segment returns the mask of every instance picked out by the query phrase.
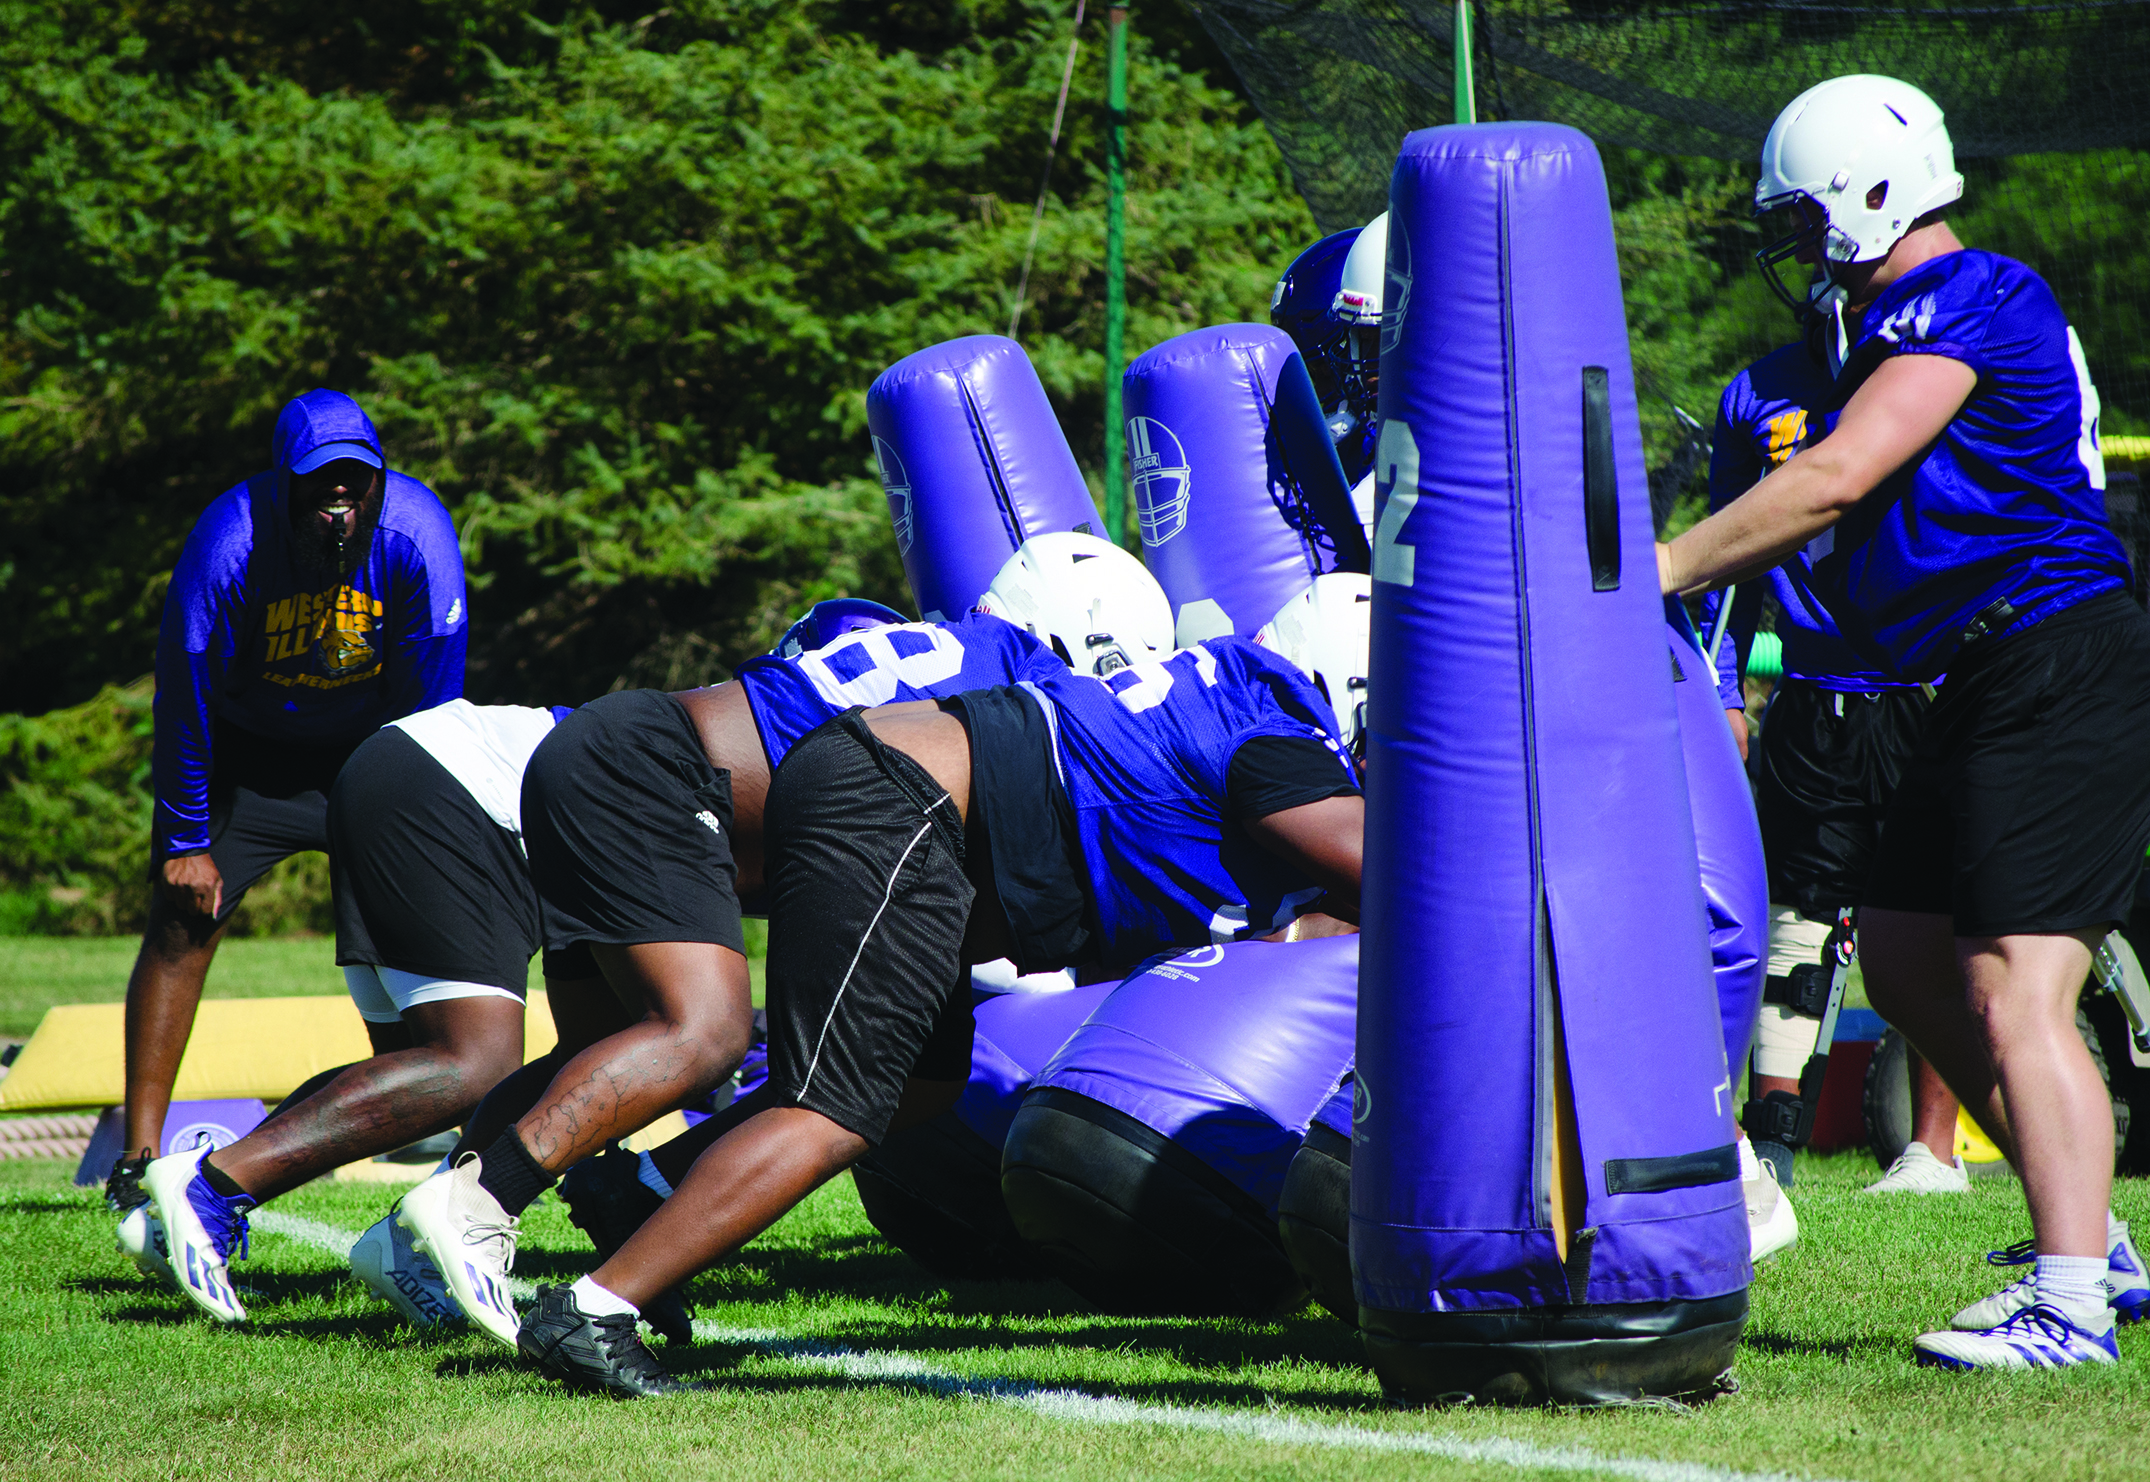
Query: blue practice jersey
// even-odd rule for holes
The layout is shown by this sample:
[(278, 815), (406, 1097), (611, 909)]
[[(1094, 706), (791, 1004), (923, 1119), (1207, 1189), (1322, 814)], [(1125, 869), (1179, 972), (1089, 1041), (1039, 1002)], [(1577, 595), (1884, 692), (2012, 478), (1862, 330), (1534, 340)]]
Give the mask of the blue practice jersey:
[(277, 422), (271, 471), (257, 475), (213, 500), (189, 534), (166, 596), (157, 647), (153, 764), (156, 841), (167, 855), (206, 849), (210, 843), (208, 795), (217, 720), (271, 740), (323, 746), (352, 745), (389, 721), (461, 696), (467, 635), (463, 563), (451, 518), (426, 485), (388, 469), (380, 515), (363, 559), (348, 580), (325, 582), (300, 570), (294, 560), (286, 469), (317, 447), (342, 440), (379, 444), (370, 422), (347, 397), (317, 390), (291, 404)]
[(822, 648), (788, 658), (761, 656), (743, 663), (735, 673), (748, 699), (773, 773), (797, 740), (846, 709), (907, 701), (947, 698), (971, 690), (1007, 685), (1038, 676), (1067, 672), (1066, 665), (1024, 630), (992, 615), (974, 614), (952, 623), (889, 626), (851, 633)]
[[(1804, 343), (1780, 348), (1736, 375), (1722, 395), (1711, 447), (1709, 506), (1712, 513), (1726, 506), (1801, 449), (1820, 438), (1833, 423), (1831, 375)], [(1861, 658), (1841, 636), (1835, 622), (1813, 590), (1807, 558), (1800, 553), (1769, 573), (1768, 584), (1781, 608), (1776, 631), (1783, 645), (1784, 676), (1836, 691), (1869, 692), (1912, 684)], [(1760, 613), (1761, 585), (1749, 582), (1735, 600), (1730, 627), (1717, 655), (1721, 694), (1727, 709), (1745, 708), (1739, 682)], [(1711, 631), (1722, 595), (1714, 592), (1705, 601), (1704, 632)]]
[(1847, 362), (1847, 385), (1855, 385), (1861, 371), (1897, 354), (1930, 354), (1961, 361), (1979, 376), (1974, 392), (1926, 456), (1887, 480), (1809, 548), (1817, 586), (1850, 639), (1887, 655), (1905, 678), (1931, 679), (1943, 671), (1976, 619), (1996, 634), (2017, 631), (2074, 604), (2125, 585), (2128, 563), (2103, 510), (2104, 471), (2098, 445), (2098, 398), (2079, 343), (2046, 283), (2025, 265), (1991, 253), (1966, 250), (1937, 257), (1905, 274), (1864, 310)]
[(1043, 703), (1055, 737), (1060, 778), (1071, 805), (1101, 938), (1101, 960), (1108, 968), (1129, 965), (1160, 951), (1265, 934), (1287, 924), (1324, 893), (1322, 887), (1253, 841), (1227, 814), (1226, 787), (1231, 762), (1243, 742), (1262, 736), (1311, 737), (1333, 752), (1339, 781), (1356, 789), (1357, 778), (1335, 727), (1334, 710), (1295, 665), (1249, 640), (1225, 636), (1098, 679), (1061, 669), (1024, 686)]

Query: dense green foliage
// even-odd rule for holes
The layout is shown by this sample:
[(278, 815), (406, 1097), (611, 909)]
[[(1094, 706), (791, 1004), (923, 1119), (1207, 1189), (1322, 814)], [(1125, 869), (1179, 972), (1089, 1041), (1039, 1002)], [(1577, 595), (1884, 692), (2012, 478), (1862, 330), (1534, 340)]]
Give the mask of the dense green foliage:
[[(1016, 1), (876, 14), (870, 35), (839, 5), (703, 0), (636, 19), (578, 10), (547, 24), (491, 0), (394, 7), (373, 28), (404, 25), (425, 66), (354, 44), (355, 86), (335, 86), (336, 47), (306, 36), (314, 10), (288, 2), (157, 7), (154, 27), (93, 6), (0, 4), (0, 443), (0, 668), (19, 707), (37, 711), (146, 669), (164, 575), (196, 510), (260, 463), (277, 406), (313, 383), (351, 390), (377, 418), (393, 460), (437, 489), (458, 517), (475, 577), (473, 697), (571, 699), (618, 682), (704, 680), (767, 638), (799, 602), (844, 590), (901, 598), (862, 426), (865, 385), (896, 357), (950, 335), (1005, 329), (1063, 54), (1064, 14)], [(1276, 265), (1312, 230), (1264, 134), (1236, 98), (1138, 41), (1134, 87), (1142, 108), (1130, 206), (1131, 344), (1263, 310)], [(1094, 464), (1100, 439), (1101, 119), (1090, 105), (1072, 109), (1025, 320), (1026, 340), (1082, 453)], [(1103, 91), (1094, 37), (1076, 82), (1081, 98)]]

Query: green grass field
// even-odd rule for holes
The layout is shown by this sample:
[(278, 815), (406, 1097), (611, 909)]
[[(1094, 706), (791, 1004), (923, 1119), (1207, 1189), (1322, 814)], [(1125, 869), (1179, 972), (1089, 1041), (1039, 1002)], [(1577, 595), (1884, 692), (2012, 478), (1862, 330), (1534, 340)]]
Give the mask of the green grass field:
[[(683, 1478), (1198, 1477), (1627, 1477), (1649, 1482), (1732, 1482), (1733, 1477), (2003, 1479), (2150, 1478), (2142, 1437), (2150, 1399), (2150, 1330), (2123, 1333), (2121, 1366), (2014, 1377), (1949, 1375), (1912, 1367), (1909, 1339), (1996, 1284), (1980, 1253), (2028, 1233), (2018, 1188), (1984, 1180), (1964, 1197), (1875, 1199), (1857, 1192), (1875, 1173), (1863, 1154), (1803, 1159), (1795, 1195), (1802, 1242), (1758, 1273), (1736, 1394), (1704, 1406), (1587, 1413), (1385, 1407), (1349, 1330), (1313, 1308), (1282, 1324), (1123, 1319), (1091, 1311), (1057, 1284), (942, 1284), (877, 1238), (843, 1178), (693, 1289), (705, 1337), (665, 1361), (713, 1387), (681, 1400), (627, 1404), (561, 1392), (477, 1336), (412, 1332), (356, 1282), (332, 1249), (384, 1213), (392, 1190), (320, 1181), (258, 1213), (252, 1256), (233, 1271), (252, 1318), (244, 1330), (217, 1329), (177, 1295), (149, 1285), (112, 1249), (111, 1218), (57, 1161), (0, 1164), (0, 1478), (141, 1477)], [(122, 982), (132, 946), (26, 943), (0, 940), (0, 1006), (18, 1015), (39, 1007), (33, 976), (55, 997), (100, 998), (108, 969)], [(225, 993), (333, 990), (326, 941), (243, 942), (220, 965)], [(554, 1196), (530, 1212), (517, 1275), (539, 1281), (571, 1279), (595, 1262)], [(2120, 1213), (2150, 1227), (2150, 1182), (2127, 1180), (2115, 1192)]]
[[(46, 1008), (56, 1004), (121, 1001), (140, 944), (138, 938), (0, 936), (0, 1036), (23, 1038), (33, 1033)], [(347, 990), (335, 964), (333, 939), (324, 937), (232, 938), (220, 946), (204, 990), (210, 998), (244, 998), (298, 994), (342, 994)]]

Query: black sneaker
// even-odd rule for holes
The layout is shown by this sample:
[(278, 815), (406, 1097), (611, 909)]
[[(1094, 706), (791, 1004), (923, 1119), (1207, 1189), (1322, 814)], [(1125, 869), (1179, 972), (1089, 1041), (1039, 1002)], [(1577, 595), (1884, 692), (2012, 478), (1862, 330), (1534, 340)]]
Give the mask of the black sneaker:
[[(662, 1205), (663, 1199), (640, 1181), (638, 1156), (615, 1147), (572, 1166), (561, 1179), (557, 1191), (568, 1207), (570, 1219), (590, 1240), (601, 1258), (609, 1260)], [(675, 1345), (692, 1343), (692, 1313), (677, 1286), (651, 1302), (642, 1315), (654, 1331)]]
[(108, 1209), (121, 1214), (149, 1201), (149, 1197), (140, 1184), (141, 1177), (152, 1159), (147, 1152), (134, 1157), (122, 1157), (116, 1161), (105, 1185), (104, 1196)]
[(638, 1335), (635, 1317), (624, 1313), (592, 1318), (580, 1309), (569, 1286), (542, 1286), (521, 1325), (517, 1345), (520, 1353), (552, 1376), (576, 1387), (599, 1389), (624, 1398), (673, 1395), (701, 1387), (676, 1379), (664, 1370)]

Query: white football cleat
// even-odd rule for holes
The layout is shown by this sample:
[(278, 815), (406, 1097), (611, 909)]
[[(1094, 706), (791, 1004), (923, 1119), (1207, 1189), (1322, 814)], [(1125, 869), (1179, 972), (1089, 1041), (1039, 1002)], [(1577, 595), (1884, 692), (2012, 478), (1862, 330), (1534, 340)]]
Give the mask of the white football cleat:
[(1914, 1358), (1918, 1364), (1960, 1371), (2062, 1367), (2085, 1363), (2117, 1363), (2114, 1315), (2109, 1307), (2092, 1314), (2065, 1311), (2049, 1304), (2034, 1303), (2019, 1310), (1998, 1325), (1978, 1331), (1948, 1330), (1924, 1334), (1914, 1342)]
[(393, 1210), (358, 1237), (349, 1256), (353, 1274), (415, 1326), (428, 1327), (463, 1322), (464, 1316), (433, 1260), (413, 1247), (409, 1234)]
[(431, 1257), (454, 1301), (468, 1320), (511, 1351), (516, 1348), (520, 1320), (509, 1288), (519, 1224), (479, 1182), (480, 1154), (468, 1153), (454, 1169), (428, 1177), (403, 1197), (395, 1217), (408, 1233), (413, 1251)]
[(1773, 1165), (1757, 1158), (1751, 1168), (1743, 1168), (1743, 1185), (1750, 1235), (1750, 1263), (1758, 1263), (1792, 1246), (1798, 1240), (1799, 1226), (1793, 1206), (1777, 1182)]
[(214, 1149), (205, 1141), (193, 1149), (150, 1162), (140, 1183), (165, 1233), (168, 1258), (178, 1289), (218, 1321), (233, 1324), (245, 1321), (246, 1313), (230, 1285), (227, 1266), (235, 1247), (243, 1258), (247, 1248), (248, 1228), (245, 1213), (257, 1202), (244, 1196), (228, 1199), (211, 1188), (199, 1170), (202, 1160)]
[(1880, 1179), (1866, 1187), (1864, 1192), (1875, 1194), (1901, 1193), (1942, 1194), (1968, 1192), (1969, 1178), (1960, 1158), (1944, 1164), (1922, 1142), (1912, 1141)]
[(118, 1251), (127, 1256), (143, 1275), (178, 1290), (179, 1282), (169, 1260), (167, 1236), (152, 1204), (146, 1202), (132, 1206), (118, 1222), (116, 1240)]
[[(2113, 1221), (2105, 1282), (2109, 1303), (2118, 1324), (2131, 1324), (2150, 1316), (2150, 1279), (2125, 1222)], [(2025, 1275), (1990, 1296), (1960, 1310), (1951, 1320), (1951, 1327), (1959, 1332), (1992, 1329), (2038, 1301), (2034, 1275)], [(2033, 1241), (2027, 1240), (1987, 1253), (1986, 1262), (1995, 1267), (2035, 1266), (2036, 1254)]]

